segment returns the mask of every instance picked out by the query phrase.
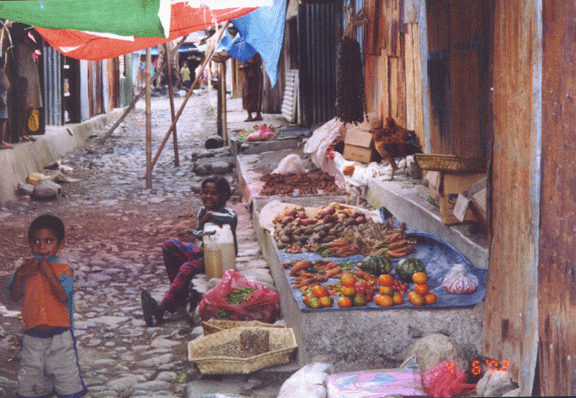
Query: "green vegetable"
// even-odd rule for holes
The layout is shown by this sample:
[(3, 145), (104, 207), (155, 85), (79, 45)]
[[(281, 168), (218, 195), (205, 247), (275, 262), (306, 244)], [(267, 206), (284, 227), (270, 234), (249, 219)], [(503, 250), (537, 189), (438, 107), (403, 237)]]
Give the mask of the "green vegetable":
[(241, 304), (248, 298), (249, 298), (256, 289), (247, 287), (245, 288), (240, 288), (231, 290), (226, 297), (227, 299), (227, 303), (231, 305), (237, 305)]
[(340, 263), (339, 265), (342, 270), (347, 270), (351, 271), (352, 270), (356, 267), (356, 263), (353, 261), (349, 261), (351, 260)]
[(407, 283), (412, 283), (412, 275), (417, 272), (427, 272), (424, 263), (420, 260), (413, 257), (406, 257), (399, 262), (396, 266), (396, 275), (403, 281)]
[(379, 275), (390, 273), (393, 267), (392, 263), (388, 257), (384, 255), (367, 255), (362, 261), (360, 265), (361, 270), (372, 274), (376, 276), (381, 276)]

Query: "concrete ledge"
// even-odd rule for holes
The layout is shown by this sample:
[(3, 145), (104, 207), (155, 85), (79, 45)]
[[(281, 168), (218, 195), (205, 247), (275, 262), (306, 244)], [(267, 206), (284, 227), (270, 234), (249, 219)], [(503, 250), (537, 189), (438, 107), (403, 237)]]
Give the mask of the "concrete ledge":
[(126, 108), (118, 108), (109, 113), (96, 116), (84, 122), (77, 124), (68, 124), (64, 126), (47, 126), (45, 135), (35, 136), (36, 142), (14, 144), (12, 150), (0, 150), (0, 187), (0, 205), (17, 200), (15, 192), (19, 183), (24, 181), (29, 174), (35, 172), (42, 172), (45, 166), (59, 159), (67, 153), (83, 146), (92, 132), (96, 130), (103, 129), (106, 125), (119, 119)]

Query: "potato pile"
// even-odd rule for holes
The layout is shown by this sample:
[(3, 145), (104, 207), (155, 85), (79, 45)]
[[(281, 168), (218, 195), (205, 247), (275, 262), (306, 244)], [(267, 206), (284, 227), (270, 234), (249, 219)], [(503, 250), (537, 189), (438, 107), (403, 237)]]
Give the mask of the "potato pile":
[(304, 208), (300, 206), (288, 206), (274, 218), (274, 236), (279, 249), (285, 249), (289, 252), (295, 253), (305, 250), (311, 252), (315, 251), (319, 245), (329, 243), (340, 238), (344, 238), (360, 252), (370, 250), (375, 243), (381, 241), (386, 235), (386, 226), (381, 223), (375, 223), (371, 218), (367, 218), (363, 212), (333, 201), (327, 207), (320, 207), (313, 216), (309, 217)]

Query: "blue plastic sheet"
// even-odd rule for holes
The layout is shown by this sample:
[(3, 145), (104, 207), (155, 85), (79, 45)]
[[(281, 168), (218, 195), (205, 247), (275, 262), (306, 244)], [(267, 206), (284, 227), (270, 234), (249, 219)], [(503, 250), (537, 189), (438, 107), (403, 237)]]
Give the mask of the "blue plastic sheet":
[(264, 6), (242, 17), (231, 21), (238, 31), (237, 36), (232, 40), (228, 34), (219, 44), (219, 47), (223, 47), (232, 57), (241, 61), (245, 62), (250, 59), (257, 51), (261, 56), (265, 65), (266, 71), (270, 79), (271, 87), (274, 87), (278, 79), (278, 62), (282, 46), (284, 35), (286, 8), (286, 0), (274, 0), (273, 6)]
[[(428, 277), (427, 283), (430, 287), (430, 291), (437, 295), (437, 303), (423, 306), (414, 306), (407, 299), (407, 295), (404, 295), (405, 300), (403, 304), (389, 307), (379, 307), (373, 301), (362, 307), (340, 308), (335, 304), (331, 307), (315, 310), (310, 309), (303, 304), (303, 296), (298, 289), (293, 289), (293, 295), (302, 311), (365, 310), (412, 309), (439, 309), (469, 307), (477, 304), (483, 300), (486, 292), (487, 278), (487, 271), (476, 267), (461, 253), (449, 244), (437, 237), (427, 233), (415, 231), (406, 231), (409, 237), (416, 240), (416, 252), (412, 256), (421, 260), (425, 264)], [(446, 273), (456, 264), (463, 264), (466, 270), (477, 277), (479, 284), (475, 292), (468, 294), (455, 294), (447, 293), (441, 285)], [(281, 263), (292, 262), (303, 259), (313, 262), (325, 259), (318, 254), (305, 252), (292, 254), (281, 249), (280, 253)], [(337, 263), (351, 260), (359, 263), (363, 259), (363, 255), (355, 255), (345, 258), (338, 258), (330, 257), (329, 259)], [(381, 210), (382, 220), (386, 221), (389, 217), (386, 209)], [(289, 275), (290, 267), (284, 270), (287, 279), (291, 282), (294, 278)], [(395, 277), (395, 267), (401, 259), (394, 259), (393, 263), (394, 267), (392, 273)], [(338, 279), (332, 279), (322, 285), (337, 283)], [(413, 290), (415, 284), (411, 283), (408, 290)]]

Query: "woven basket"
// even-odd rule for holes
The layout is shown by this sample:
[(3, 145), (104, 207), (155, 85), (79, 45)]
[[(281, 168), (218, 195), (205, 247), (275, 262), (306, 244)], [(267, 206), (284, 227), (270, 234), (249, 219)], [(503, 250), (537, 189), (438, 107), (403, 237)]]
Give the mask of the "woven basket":
[[(248, 374), (264, 368), (289, 363), (291, 354), (297, 347), (295, 337), (292, 329), (288, 328), (261, 328), (255, 327), (251, 328), (237, 327), (235, 328), (223, 330), (194, 340), (188, 343), (188, 357), (189, 361), (195, 363), (202, 374)], [(250, 330), (254, 331), (265, 330), (269, 332), (269, 340), (271, 345), (280, 346), (280, 348), (261, 354), (246, 358), (242, 358), (230, 356), (211, 356), (210, 349), (227, 343), (233, 341), (239, 341), (240, 333), (245, 330)]]
[(486, 172), (486, 159), (482, 158), (469, 158), (452, 155), (430, 154), (416, 154), (416, 160), (420, 168), (425, 170), (440, 171), (447, 173), (481, 173)]
[(286, 328), (286, 325), (278, 325), (265, 323), (258, 321), (245, 321), (227, 320), (211, 319), (202, 323), (203, 330), (205, 335), (209, 335), (223, 330), (230, 329), (238, 327), (255, 327), (278, 328)]

